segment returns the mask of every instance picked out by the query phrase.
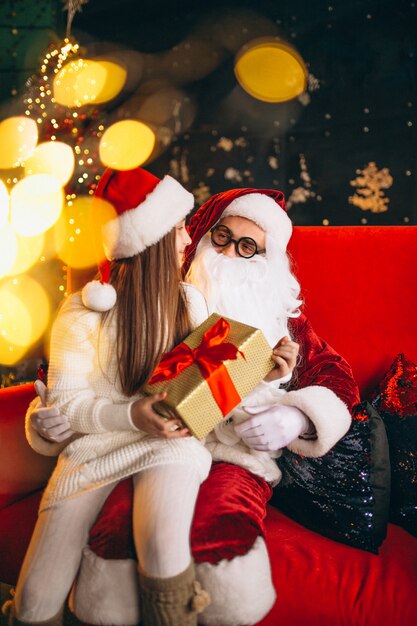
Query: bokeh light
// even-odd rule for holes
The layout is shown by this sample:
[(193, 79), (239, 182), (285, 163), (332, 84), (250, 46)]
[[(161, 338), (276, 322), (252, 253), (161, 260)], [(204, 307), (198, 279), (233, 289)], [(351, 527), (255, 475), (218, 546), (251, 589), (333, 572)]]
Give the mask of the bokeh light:
[[(47, 295), (42, 287), (33, 279), (27, 276), (21, 276), (4, 281), (0, 288), (0, 362), (6, 364), (12, 364), (18, 361), (29, 347), (39, 340), (47, 328), (50, 318), (50, 303)], [(12, 350), (15, 345), (18, 350)]]
[(39, 259), (43, 250), (45, 237), (44, 234), (40, 234), (33, 237), (23, 237), (18, 235), (16, 236), (17, 246), (17, 253), (15, 261), (7, 273), (10, 276), (21, 274), (29, 270)]
[(95, 61), (87, 59), (78, 59), (67, 64), (58, 72), (54, 78), (53, 84), (54, 98), (61, 105), (74, 108), (85, 105), (102, 103), (112, 99), (120, 92), (126, 81), (127, 73), (125, 69), (116, 63), (108, 61)]
[(2, 180), (0, 178), (0, 228), (6, 224), (8, 220), (9, 206), (9, 197), (7, 189)]
[(95, 103), (105, 103), (117, 96), (123, 88), (126, 82), (127, 76), (127, 72), (125, 68), (114, 62), (101, 60), (94, 62), (99, 64), (106, 72), (106, 79), (102, 88), (95, 99)]
[(9, 271), (15, 262), (18, 254), (18, 245), (15, 233), (12, 227), (7, 223), (0, 227), (0, 278), (8, 274)]
[(32, 119), (20, 116), (7, 118), (0, 123), (0, 169), (6, 169), (18, 167), (30, 157), (36, 146), (38, 139), (38, 130), (36, 122)]
[(12, 225), (18, 234), (24, 236), (32, 236), (37, 235), (49, 229), (57, 220), (62, 210), (63, 202), (63, 192), (60, 181), (56, 178), (47, 174), (35, 174), (35, 175), (24, 178), (15, 185), (10, 194), (11, 218)]
[(63, 187), (69, 181), (74, 170), (75, 158), (72, 148), (68, 144), (58, 141), (49, 141), (40, 144), (36, 147), (34, 153), (25, 163), (25, 172), (27, 176), (37, 174), (48, 174), (53, 176), (59, 180)]
[[(1, 307), (0, 310), (0, 364), (7, 366), (14, 366), (18, 364), (22, 360), (26, 353), (28, 349), (27, 347), (17, 346), (8, 342), (1, 334)], [(4, 306), (0, 301), (0, 307)]]
[(100, 141), (99, 150), (99, 155), (103, 164), (118, 170), (125, 170), (132, 169), (144, 163), (150, 156), (153, 150), (155, 143), (155, 135), (152, 129), (144, 123), (133, 120), (122, 120), (111, 125), (104, 133)]
[(305, 91), (307, 78), (307, 70), (302, 58), (292, 46), (283, 42), (273, 41), (251, 42), (238, 54), (234, 69), (237, 80), (243, 89), (253, 97), (261, 101), (274, 103), (288, 101), (298, 96)]
[(86, 197), (78, 197), (71, 206), (66, 206), (62, 212), (61, 216), (54, 228), (56, 251), (59, 257), (70, 267), (79, 269), (95, 266), (105, 257), (101, 241), (101, 224), (115, 218), (117, 214), (112, 205), (104, 200), (88, 196)]

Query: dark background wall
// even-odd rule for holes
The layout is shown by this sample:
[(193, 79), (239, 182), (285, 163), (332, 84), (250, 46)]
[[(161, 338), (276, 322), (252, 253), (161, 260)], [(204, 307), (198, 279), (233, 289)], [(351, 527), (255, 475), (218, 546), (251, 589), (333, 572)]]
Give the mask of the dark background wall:
[[(124, 48), (139, 52), (131, 88), (108, 109), (107, 114), (122, 117), (140, 103), (157, 81), (176, 91), (177, 111), (166, 124), (168, 134), (165, 149), (154, 155), (148, 167), (159, 175), (169, 171), (194, 191), (200, 203), (212, 193), (235, 186), (278, 187), (285, 192), (295, 224), (409, 224), (417, 222), (416, 106), (417, 74), (417, 3), (407, 0), (248, 0), (217, 2), (145, 0), (90, 0), (74, 18), (72, 33), (91, 52)], [(58, 1), (2, 0), (0, 12), (0, 60), (1, 98), (18, 100), (26, 77), (33, 73), (53, 32), (63, 35), (65, 16)], [(237, 83), (232, 69), (236, 51), (250, 38), (277, 33), (298, 48), (310, 71), (308, 91), (301, 97), (285, 104), (267, 104), (251, 98)], [(349, 201), (356, 191), (351, 182), (372, 162), (382, 177), (376, 185), (387, 202), (388, 211), (378, 212), (378, 201), (366, 210)]]

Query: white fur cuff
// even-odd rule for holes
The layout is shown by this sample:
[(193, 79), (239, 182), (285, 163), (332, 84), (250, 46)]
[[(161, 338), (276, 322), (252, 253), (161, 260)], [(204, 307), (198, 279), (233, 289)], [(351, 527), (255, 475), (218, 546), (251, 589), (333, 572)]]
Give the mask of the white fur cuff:
[(90, 624), (119, 626), (134, 626), (140, 622), (138, 588), (139, 584), (136, 561), (129, 559), (104, 559), (99, 557), (88, 548), (84, 548), (81, 565), (76, 582), (71, 593), (70, 602), (70, 608), (79, 620)]
[[(211, 595), (211, 603), (199, 617), (199, 624), (206, 626), (235, 626), (239, 624), (256, 624), (269, 612), (275, 603), (276, 595), (272, 581), (269, 557), (264, 540), (259, 536), (250, 551), (245, 555), (229, 560), (224, 559), (216, 565), (201, 563), (196, 566), (196, 575), (202, 586)], [(88, 548), (84, 548), (80, 571), (70, 598), (70, 608), (81, 621), (98, 625), (127, 626), (136, 625), (140, 620), (138, 592), (139, 585), (136, 561), (131, 559), (119, 560), (109, 560), (98, 557)]]
[(272, 580), (269, 557), (263, 538), (258, 537), (250, 551), (245, 555), (236, 557), (231, 560), (224, 559), (217, 564), (201, 563), (196, 566), (197, 577), (203, 588), (211, 595), (211, 603), (199, 617), (199, 624), (206, 626), (234, 626), (243, 624), (248, 625), (256, 624), (270, 611), (276, 601), (276, 595)]
[(326, 387), (318, 386), (312, 386), (302, 389), (288, 392), (281, 400), (279, 404), (296, 407), (305, 413), (315, 426), (317, 434), (317, 439), (305, 439), (297, 438), (287, 446), (292, 452), (309, 457), (320, 457), (327, 453), (346, 433), (349, 429), (351, 424), (351, 416), (347, 407), (335, 393)]

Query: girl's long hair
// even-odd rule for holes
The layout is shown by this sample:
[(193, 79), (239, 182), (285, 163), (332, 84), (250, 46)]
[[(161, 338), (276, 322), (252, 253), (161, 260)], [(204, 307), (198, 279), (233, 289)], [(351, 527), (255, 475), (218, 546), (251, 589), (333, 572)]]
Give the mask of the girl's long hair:
[(158, 242), (134, 257), (111, 262), (111, 270), (110, 281), (117, 293), (116, 323), (117, 327), (117, 350), (119, 377), (123, 393), (130, 396), (139, 390), (149, 379), (165, 351), (181, 341), (191, 332), (191, 326), (185, 296), (180, 280), (175, 240), (176, 233), (175, 228)]

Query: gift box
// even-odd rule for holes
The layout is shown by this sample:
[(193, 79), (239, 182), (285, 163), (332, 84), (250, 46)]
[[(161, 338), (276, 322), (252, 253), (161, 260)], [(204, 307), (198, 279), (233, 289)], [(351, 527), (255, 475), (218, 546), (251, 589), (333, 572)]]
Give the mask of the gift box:
[(213, 313), (205, 322), (198, 327), (181, 343), (163, 357), (149, 382), (143, 390), (147, 395), (167, 391), (166, 399), (153, 405), (155, 410), (161, 415), (167, 418), (179, 418), (196, 438), (202, 439), (240, 403), (273, 368), (272, 351), (261, 330)]

